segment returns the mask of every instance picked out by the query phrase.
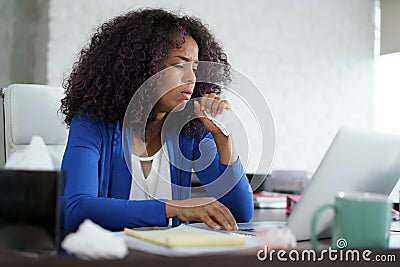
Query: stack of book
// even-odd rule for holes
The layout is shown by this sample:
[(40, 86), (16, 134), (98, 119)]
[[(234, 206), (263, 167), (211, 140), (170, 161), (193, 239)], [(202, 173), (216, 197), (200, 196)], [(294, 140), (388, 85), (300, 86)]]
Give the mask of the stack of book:
[(260, 192), (254, 192), (253, 194), (254, 204), (255, 208), (259, 208), (280, 209), (286, 209), (287, 213), (290, 213), (300, 198), (300, 195), (295, 194), (291, 194), (279, 193), (262, 191)]
[(254, 205), (256, 208), (265, 208), (278, 209), (282, 209), (286, 208), (287, 202), (287, 194), (262, 191), (260, 192), (255, 192), (253, 193)]

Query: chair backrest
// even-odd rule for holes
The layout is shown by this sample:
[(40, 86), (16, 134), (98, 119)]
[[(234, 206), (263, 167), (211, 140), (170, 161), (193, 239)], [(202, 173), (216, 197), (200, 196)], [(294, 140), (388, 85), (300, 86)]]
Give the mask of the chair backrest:
[(68, 130), (63, 122), (63, 116), (58, 112), (60, 105), (60, 101), (63, 96), (63, 89), (60, 87), (54, 87), (45, 85), (25, 84), (13, 84), (3, 89), (4, 107), (4, 155), (5, 161), (15, 152), (26, 147), (30, 142), (32, 135), (38, 135), (42, 137), (48, 149), (54, 165), (56, 169), (60, 169), (62, 159), (66, 144), (68, 134)]

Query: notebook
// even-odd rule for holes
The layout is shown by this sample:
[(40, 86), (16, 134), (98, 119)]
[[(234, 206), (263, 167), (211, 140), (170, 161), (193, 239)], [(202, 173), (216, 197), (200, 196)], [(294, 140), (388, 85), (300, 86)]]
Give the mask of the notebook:
[(124, 230), (125, 233), (136, 238), (167, 247), (171, 248), (186, 247), (208, 247), (231, 246), (245, 246), (245, 239), (243, 236), (226, 234), (192, 227), (184, 225), (177, 226), (179, 227), (160, 230), (134, 230), (126, 228)]
[(40, 253), (57, 253), (59, 246), (59, 197), (61, 181), (61, 173), (57, 171), (36, 171), (14, 170), (0, 170), (0, 247), (8, 249), (14, 249)]

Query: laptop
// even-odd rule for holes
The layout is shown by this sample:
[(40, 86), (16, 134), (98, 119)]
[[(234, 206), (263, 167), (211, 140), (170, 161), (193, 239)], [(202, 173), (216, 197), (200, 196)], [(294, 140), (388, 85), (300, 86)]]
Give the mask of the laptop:
[(0, 170), (0, 249), (19, 250), (40, 253), (56, 254), (59, 249), (59, 200), (61, 181), (61, 172), (55, 171), (36, 171), (14, 170)]
[[(288, 226), (296, 237), (297, 241), (309, 240), (311, 236), (310, 231), (311, 218), (315, 210), (322, 205), (334, 202), (335, 194), (340, 191), (355, 191), (380, 193), (389, 196), (400, 177), (400, 136), (389, 135), (375, 132), (362, 132), (344, 128), (339, 131), (328, 149), (319, 166), (312, 177), (310, 182), (303, 193), (301, 198), (292, 211), (285, 225), (283, 222), (262, 222), (238, 224), (240, 231), (250, 231), (256, 227), (265, 224), (272, 224), (278, 226)], [(327, 211), (319, 217), (317, 232), (320, 237), (331, 237), (330, 231), (333, 221), (334, 211)]]

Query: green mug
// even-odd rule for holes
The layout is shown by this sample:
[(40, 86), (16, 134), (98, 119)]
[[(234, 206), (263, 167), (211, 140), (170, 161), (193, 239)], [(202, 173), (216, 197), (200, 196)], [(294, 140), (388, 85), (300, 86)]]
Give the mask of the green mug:
[(339, 192), (335, 198), (335, 203), (322, 206), (314, 212), (311, 223), (311, 238), (314, 248), (317, 248), (318, 243), (317, 240), (316, 228), (318, 219), (321, 213), (328, 208), (333, 208), (335, 212), (335, 217), (332, 232), (332, 242), (331, 247), (336, 249), (351, 248), (384, 248), (388, 247), (390, 232), (392, 203), (388, 200), (387, 196), (374, 193), (350, 192)]

